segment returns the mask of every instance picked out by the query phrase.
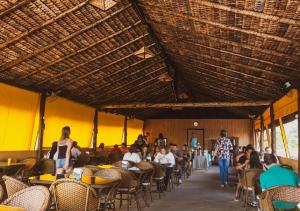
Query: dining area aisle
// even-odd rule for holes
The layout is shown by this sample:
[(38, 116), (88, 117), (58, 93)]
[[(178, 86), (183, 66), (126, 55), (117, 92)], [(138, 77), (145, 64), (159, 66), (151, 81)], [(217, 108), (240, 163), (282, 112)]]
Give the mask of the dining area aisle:
[[(233, 202), (234, 193), (234, 189), (233, 184), (225, 188), (221, 188), (219, 182), (219, 172), (217, 167), (211, 167), (208, 171), (202, 170), (198, 170), (194, 171), (190, 178), (186, 180), (183, 184), (173, 190), (172, 192), (168, 193), (162, 197), (162, 200), (155, 200), (151, 207), (145, 209), (145, 211), (201, 211), (221, 211), (228, 210), (232, 211), (245, 210), (242, 206), (242, 202)], [(248, 211), (256, 210), (256, 209), (248, 207), (247, 208)]]

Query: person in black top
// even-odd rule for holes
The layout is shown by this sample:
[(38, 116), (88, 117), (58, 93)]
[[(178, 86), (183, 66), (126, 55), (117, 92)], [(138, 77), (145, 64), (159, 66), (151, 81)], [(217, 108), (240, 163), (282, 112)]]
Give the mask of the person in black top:
[(58, 142), (56, 141), (52, 143), (52, 145), (51, 149), (48, 153), (47, 157), (50, 159), (54, 159), (54, 156), (57, 151), (57, 146)]

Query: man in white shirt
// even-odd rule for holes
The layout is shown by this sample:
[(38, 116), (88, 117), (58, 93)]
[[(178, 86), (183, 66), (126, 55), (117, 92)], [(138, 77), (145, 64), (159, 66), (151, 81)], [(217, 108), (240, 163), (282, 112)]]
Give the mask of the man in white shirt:
[(154, 162), (156, 162), (162, 164), (168, 164), (168, 166), (166, 168), (166, 174), (164, 182), (165, 183), (165, 187), (167, 188), (169, 184), (170, 179), (173, 172), (173, 168), (175, 165), (175, 158), (172, 152), (170, 151), (166, 152), (168, 151), (164, 148), (161, 148), (160, 152), (157, 154), (154, 160)]
[(130, 152), (125, 153), (124, 158), (123, 156), (123, 161), (130, 161), (136, 163), (140, 163), (141, 161), (140, 155), (137, 152), (137, 147), (133, 145), (132, 145), (129, 151)]
[(80, 148), (79, 150), (78, 143), (75, 141), (73, 141), (72, 145), (71, 154), (72, 158), (78, 159), (77, 158), (81, 153)]

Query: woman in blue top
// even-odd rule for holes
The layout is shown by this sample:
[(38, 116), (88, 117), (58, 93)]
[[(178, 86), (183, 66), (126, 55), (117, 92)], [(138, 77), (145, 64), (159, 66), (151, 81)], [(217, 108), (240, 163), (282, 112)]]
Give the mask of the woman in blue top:
[(72, 142), (70, 138), (70, 132), (71, 134), (70, 127), (67, 126), (62, 129), (62, 132), (60, 140), (58, 141), (57, 148), (57, 157), (56, 164), (57, 174), (63, 174), (69, 170), (70, 165), (69, 165), (71, 154)]

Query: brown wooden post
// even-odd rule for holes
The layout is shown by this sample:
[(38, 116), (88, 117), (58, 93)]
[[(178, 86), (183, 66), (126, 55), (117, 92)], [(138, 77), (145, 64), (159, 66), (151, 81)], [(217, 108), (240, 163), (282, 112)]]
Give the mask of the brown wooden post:
[(298, 96), (298, 113), (297, 111), (298, 117), (298, 173), (300, 177), (300, 85), (297, 90)]
[(40, 99), (40, 103), (39, 116), (40, 114), (39, 123), (39, 129), (38, 136), (37, 147), (36, 156), (38, 160), (42, 158), (43, 156), (43, 151), (42, 153), (43, 145), (43, 138), (45, 126), (44, 116), (45, 112), (46, 98), (46, 93), (41, 93)]
[(98, 127), (98, 109), (95, 110), (94, 118), (94, 122), (93, 137), (93, 150), (95, 151), (97, 147), (97, 143)]
[(127, 145), (127, 123), (128, 117), (126, 114), (124, 122), (124, 130), (123, 135), (124, 133), (124, 138), (123, 139), (125, 144)]
[(255, 130), (254, 123), (254, 119), (250, 119), (250, 132), (251, 130), (250, 139), (250, 145), (251, 143), (254, 147), (255, 143)]
[(271, 127), (271, 143), (272, 153), (275, 153), (276, 155), (276, 129), (274, 117), (274, 109), (273, 102), (270, 106), (270, 111)]
[(264, 130), (264, 122), (262, 114), (260, 118), (261, 120), (261, 130), (260, 143), (259, 142), (260, 146), (260, 149), (261, 151), (265, 149), (263, 149), (263, 144)]

